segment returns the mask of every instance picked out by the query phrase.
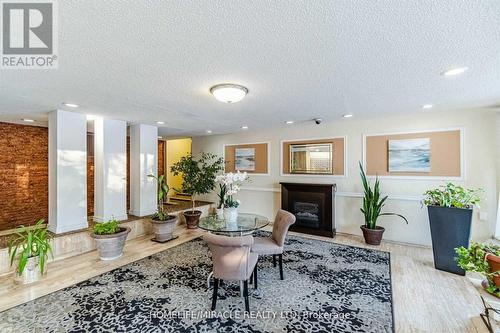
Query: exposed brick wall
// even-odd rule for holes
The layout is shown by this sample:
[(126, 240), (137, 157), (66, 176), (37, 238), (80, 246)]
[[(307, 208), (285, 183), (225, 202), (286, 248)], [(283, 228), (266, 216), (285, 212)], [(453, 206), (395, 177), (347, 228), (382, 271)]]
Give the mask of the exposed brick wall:
[(159, 140), (158, 143), (158, 175), (165, 175), (165, 150), (166, 146), (165, 141), (161, 140)]
[[(38, 218), (44, 218), (48, 221), (48, 128), (42, 127), (12, 124), (0, 122), (0, 230), (13, 229), (20, 225), (30, 225), (35, 223)], [(87, 160), (87, 214), (92, 217), (94, 213), (94, 158), (93, 135), (88, 133), (87, 140), (88, 155)], [(158, 141), (158, 166), (159, 174), (165, 170), (165, 141)], [(127, 210), (130, 210), (130, 189), (129, 185), (130, 171), (130, 140), (127, 136)]]
[(12, 229), (20, 225), (31, 225), (39, 218), (48, 218), (48, 131), (45, 127), (30, 126), (4, 123), (0, 123), (0, 230)]

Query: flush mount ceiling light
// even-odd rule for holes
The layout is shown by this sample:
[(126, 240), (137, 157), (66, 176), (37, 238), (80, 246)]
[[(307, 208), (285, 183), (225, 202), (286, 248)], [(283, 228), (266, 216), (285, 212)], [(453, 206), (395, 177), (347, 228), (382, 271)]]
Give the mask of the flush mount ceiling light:
[(22, 121), (31, 123), (36, 122), (32, 119), (23, 118), (22, 120), (21, 118)]
[(78, 104), (70, 103), (65, 103), (67, 102), (63, 103), (63, 105), (73, 108), (78, 108), (79, 106)]
[(345, 114), (341, 117), (346, 118), (350, 118), (354, 116), (351, 114)]
[(433, 105), (431, 104), (424, 104), (423, 106), (422, 104), (422, 109), (429, 109), (433, 107)]
[(210, 92), (218, 101), (226, 103), (235, 103), (241, 101), (249, 92), (247, 88), (243, 86), (235, 84), (219, 84), (210, 88)]
[(451, 68), (446, 70), (442, 72), (441, 73), (442, 76), (454, 76), (462, 74), (469, 69), (467, 68), (469, 67), (457, 67), (455, 68)]

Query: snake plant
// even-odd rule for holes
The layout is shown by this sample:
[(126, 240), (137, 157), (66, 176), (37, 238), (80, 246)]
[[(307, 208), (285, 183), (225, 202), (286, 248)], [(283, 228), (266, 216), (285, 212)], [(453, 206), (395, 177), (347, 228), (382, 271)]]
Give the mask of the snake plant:
[(363, 203), (361, 211), (364, 215), (365, 221), (365, 227), (369, 229), (376, 229), (377, 225), (377, 221), (380, 216), (397, 216), (401, 218), (408, 224), (407, 219), (402, 215), (394, 213), (382, 213), (381, 211), (384, 206), (386, 201), (388, 197), (381, 197), (380, 182), (377, 176), (375, 179), (375, 183), (372, 189), (368, 181), (367, 180), (365, 172), (361, 163), (359, 163), (360, 170), (360, 174), (364, 190)]

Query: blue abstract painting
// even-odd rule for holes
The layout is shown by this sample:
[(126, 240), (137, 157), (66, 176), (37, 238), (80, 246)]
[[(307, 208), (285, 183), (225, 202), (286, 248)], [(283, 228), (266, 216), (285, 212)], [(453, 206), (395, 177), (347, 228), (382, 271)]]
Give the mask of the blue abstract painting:
[(393, 140), (389, 140), (388, 146), (389, 164), (389, 172), (430, 172), (430, 138), (419, 138), (417, 139)]

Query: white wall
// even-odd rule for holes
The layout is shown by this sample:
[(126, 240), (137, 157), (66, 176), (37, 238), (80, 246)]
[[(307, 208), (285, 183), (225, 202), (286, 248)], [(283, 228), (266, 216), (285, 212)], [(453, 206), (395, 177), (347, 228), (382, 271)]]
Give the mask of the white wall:
[[(362, 189), (359, 178), (358, 161), (362, 161), (362, 134), (431, 130), (462, 127), (464, 132), (465, 180), (455, 182), (472, 187), (480, 187), (485, 190), (481, 211), (487, 212), (488, 217), (487, 221), (479, 221), (477, 210), (474, 215), (472, 234), (473, 239), (491, 238), (495, 230), (497, 185), (496, 174), (495, 112), (482, 110), (466, 110), (438, 113), (434, 111), (413, 113), (408, 115), (369, 119), (359, 119), (353, 118), (327, 124), (317, 125), (308, 122), (266, 130), (255, 131), (251, 129), (233, 134), (197, 137), (193, 138), (193, 154), (204, 151), (223, 155), (223, 144), (232, 144), (270, 141), (270, 176), (252, 176), (251, 181), (238, 196), (242, 201), (241, 211), (245, 211), (264, 214), (271, 219), (280, 206), (279, 181), (306, 182), (329, 182), (336, 183), (338, 188), (336, 226), (338, 232), (348, 233), (361, 235), (359, 227), (364, 221), (359, 209), (361, 201), (360, 196)], [(405, 180), (384, 178), (382, 182), (382, 191), (390, 197), (384, 211), (401, 213), (409, 219), (409, 226), (394, 217), (380, 218), (379, 223), (386, 228), (385, 239), (417, 244), (430, 245), (431, 241), (426, 209), (421, 207), (420, 200), (422, 194), (425, 190), (444, 184), (439, 180)], [(326, 137), (346, 136), (347, 177), (325, 176), (321, 177), (311, 176), (280, 176), (280, 140)], [(211, 199), (215, 200), (212, 194)]]
[(49, 230), (55, 233), (63, 233), (88, 227), (87, 218), (87, 164), (86, 131), (87, 127), (85, 115), (60, 110), (49, 113), (49, 226)]

